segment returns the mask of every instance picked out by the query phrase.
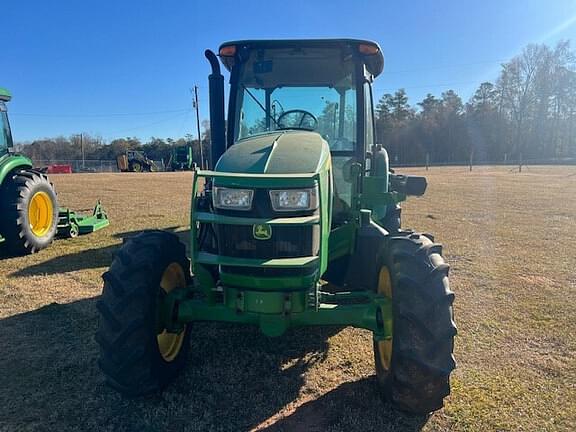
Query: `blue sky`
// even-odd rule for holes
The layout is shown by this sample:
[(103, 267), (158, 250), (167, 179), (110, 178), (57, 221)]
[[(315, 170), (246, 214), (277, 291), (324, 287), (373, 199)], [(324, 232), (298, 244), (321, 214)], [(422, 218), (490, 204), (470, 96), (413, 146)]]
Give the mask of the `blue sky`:
[(233, 39), (266, 38), (356, 37), (376, 40), (382, 45), (386, 60), (385, 70), (375, 84), (376, 97), (404, 86), (413, 105), (429, 93), (438, 94), (452, 87), (466, 100), (479, 83), (496, 78), (500, 64), (519, 52), (526, 44), (535, 42), (553, 44), (560, 39), (571, 39), (576, 49), (576, 0), (483, 0), (363, 1), (359, 0), (303, 1), (238, 1), (64, 0), (56, 2), (17, 0), (3, 0), (0, 9), (2, 21), (2, 45), (0, 85), (11, 90), (14, 98), (9, 107), (14, 137), (18, 141), (84, 132), (110, 139), (123, 136), (152, 137), (176, 137), (195, 132), (195, 120), (191, 110), (191, 89), (196, 83), (200, 88), (201, 117), (208, 118), (207, 89), (208, 65), (203, 56), (204, 48), (216, 49), (221, 42)]

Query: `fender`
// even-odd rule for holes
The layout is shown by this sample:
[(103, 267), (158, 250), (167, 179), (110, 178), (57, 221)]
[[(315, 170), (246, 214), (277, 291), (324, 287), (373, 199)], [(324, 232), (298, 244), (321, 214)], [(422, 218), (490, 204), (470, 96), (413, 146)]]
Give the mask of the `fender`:
[(25, 169), (33, 167), (32, 162), (30, 159), (24, 156), (20, 155), (4, 154), (6, 155), (0, 156), (0, 185), (2, 185), (6, 177), (13, 171), (20, 168), (24, 168)]

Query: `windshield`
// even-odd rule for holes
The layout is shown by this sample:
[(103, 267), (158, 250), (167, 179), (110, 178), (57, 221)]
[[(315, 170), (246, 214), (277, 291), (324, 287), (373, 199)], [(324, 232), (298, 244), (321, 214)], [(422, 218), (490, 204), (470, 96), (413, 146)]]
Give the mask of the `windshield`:
[(239, 139), (271, 131), (293, 129), (316, 131), (325, 138), (332, 150), (343, 151), (354, 151), (356, 138), (356, 83), (352, 58), (340, 49), (277, 49), (254, 51), (247, 61), (242, 65), (239, 78), (237, 100), (235, 138)]
[(2, 105), (0, 108), (0, 154), (5, 153), (8, 147), (12, 145), (11, 133), (8, 121), (7, 113)]

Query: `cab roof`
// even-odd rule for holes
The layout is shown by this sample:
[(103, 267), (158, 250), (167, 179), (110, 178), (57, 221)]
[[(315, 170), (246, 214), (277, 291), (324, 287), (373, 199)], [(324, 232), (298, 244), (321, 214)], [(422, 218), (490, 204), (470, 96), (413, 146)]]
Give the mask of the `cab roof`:
[(222, 62), (229, 72), (235, 64), (231, 56), (229, 57), (222, 55), (222, 48), (231, 46), (240, 47), (250, 50), (272, 48), (329, 48), (350, 47), (360, 51), (362, 47), (372, 51), (368, 54), (361, 51), (364, 55), (366, 65), (374, 77), (378, 76), (382, 72), (384, 61), (382, 51), (378, 43), (368, 40), (348, 38), (331, 38), (329, 39), (283, 39), (261, 40), (243, 40), (229, 41), (221, 44), (218, 51)]
[(236, 45), (249, 46), (254, 48), (263, 47), (280, 47), (303, 46), (330, 46), (353, 45), (367, 44), (380, 48), (376, 42), (369, 40), (346, 38), (329, 38), (325, 39), (258, 39), (240, 40), (224, 42), (220, 46), (220, 48), (231, 45)]

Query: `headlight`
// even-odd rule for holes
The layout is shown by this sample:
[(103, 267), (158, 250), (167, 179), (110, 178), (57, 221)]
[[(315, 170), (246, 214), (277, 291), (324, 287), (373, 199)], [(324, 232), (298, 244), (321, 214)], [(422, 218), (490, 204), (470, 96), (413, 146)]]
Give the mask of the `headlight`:
[(251, 210), (254, 191), (247, 189), (239, 189), (219, 187), (214, 187), (213, 198), (213, 204), (215, 208), (235, 210)]
[(317, 193), (318, 195), (317, 188), (305, 189), (274, 190), (270, 191), (270, 195), (272, 206), (275, 211), (315, 210), (318, 206)]

